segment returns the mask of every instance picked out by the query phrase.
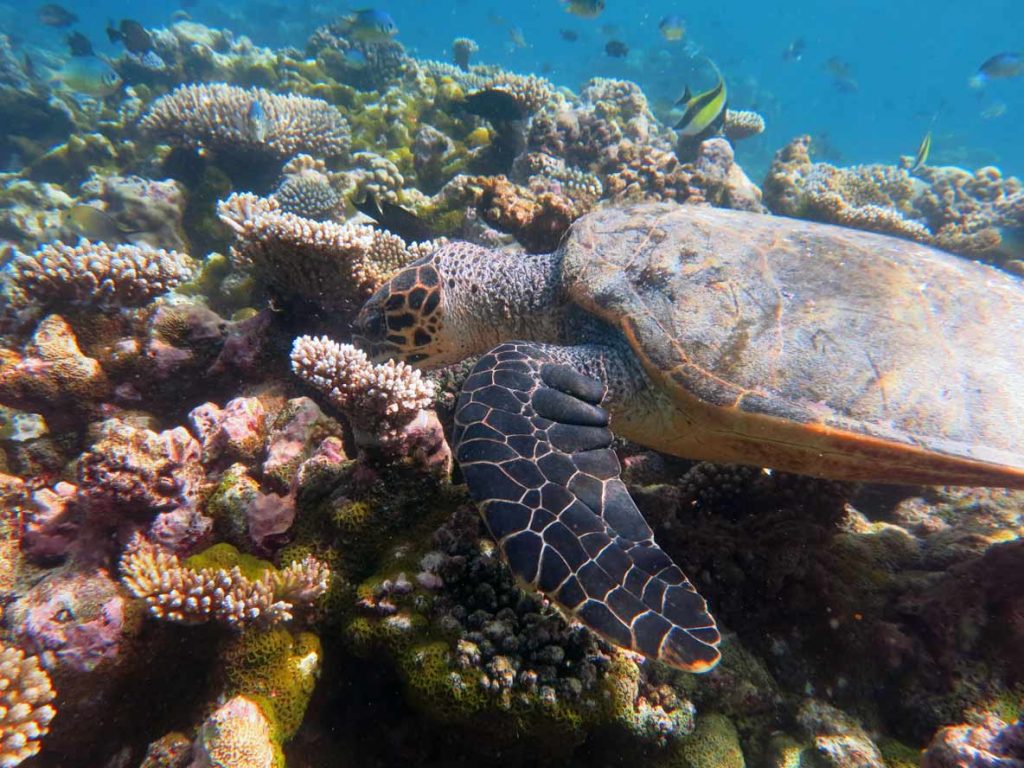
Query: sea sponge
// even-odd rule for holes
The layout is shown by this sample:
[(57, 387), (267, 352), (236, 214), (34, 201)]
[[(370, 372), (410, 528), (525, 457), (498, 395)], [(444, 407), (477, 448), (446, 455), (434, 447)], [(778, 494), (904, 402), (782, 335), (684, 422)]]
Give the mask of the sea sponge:
[(185, 84), (155, 101), (141, 121), (141, 128), (150, 134), (189, 147), (203, 147), (220, 151), (246, 151), (283, 159), (302, 153), (320, 157), (343, 156), (348, 150), (350, 140), (348, 123), (337, 109), (323, 100), (303, 96), (275, 94), (261, 88), (247, 89), (225, 84)]
[(421, 373), (403, 362), (371, 363), (364, 352), (349, 344), (340, 344), (326, 337), (301, 336), (295, 340), (291, 354), (292, 369), (300, 378), (328, 396), (332, 404), (347, 415), (355, 429), (377, 436), (385, 443), (392, 439), (398, 439), (401, 429), (432, 403), (435, 392), (433, 383), (423, 379)]
[[(182, 623), (200, 623), (212, 618), (238, 629), (253, 625), (266, 627), (291, 620), (296, 604), (308, 606), (327, 591), (331, 569), (311, 556), (279, 571), (271, 566), (240, 555), (228, 544), (217, 545), (204, 553), (206, 560), (224, 559), (236, 563), (228, 567), (191, 567), (182, 564), (177, 556), (164, 552), (140, 537), (135, 537), (121, 560), (122, 580), (135, 596), (144, 599), (155, 617)], [(243, 574), (243, 564), (248, 572)]]
[(36, 656), (28, 656), (19, 648), (0, 643), (0, 767), (12, 768), (39, 752), (41, 740), (49, 730), (49, 724), (57, 712), (50, 704), (55, 696), (49, 677), (41, 667)]
[(18, 254), (8, 268), (18, 289), (35, 302), (46, 306), (67, 303), (101, 308), (143, 306), (154, 298), (175, 288), (194, 277), (194, 262), (188, 255), (173, 251), (126, 244), (110, 246), (102, 242), (94, 243), (82, 239), (76, 247), (57, 242), (45, 245), (31, 255)]

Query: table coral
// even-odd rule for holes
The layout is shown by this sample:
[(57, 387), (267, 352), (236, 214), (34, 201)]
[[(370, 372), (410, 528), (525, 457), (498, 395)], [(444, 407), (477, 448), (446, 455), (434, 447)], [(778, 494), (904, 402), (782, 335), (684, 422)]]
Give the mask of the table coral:
[(49, 730), (49, 723), (57, 712), (50, 703), (55, 697), (48, 675), (40, 666), (36, 656), (27, 656), (21, 649), (5, 644), (0, 644), (0, 767), (13, 768), (39, 752), (41, 740)]
[[(144, 539), (136, 538), (126, 551), (121, 561), (122, 579), (134, 595), (145, 600), (153, 616), (170, 621), (193, 624), (215, 619), (237, 629), (253, 626), (265, 627), (291, 620), (296, 606), (307, 607), (328, 589), (330, 568), (310, 556), (279, 571), (252, 558), (240, 560), (249, 573), (243, 573), (242, 566), (237, 564), (226, 567), (191, 567), (182, 564), (177, 556), (163, 551)], [(217, 545), (216, 558), (238, 561), (239, 557), (229, 545)]]
[(147, 304), (155, 297), (172, 290), (192, 278), (194, 262), (186, 254), (141, 246), (121, 244), (112, 247), (102, 242), (93, 243), (83, 239), (76, 247), (57, 242), (45, 245), (31, 255), (18, 254), (10, 264), (11, 278), (19, 290), (32, 300), (42, 305), (65, 303), (97, 307), (137, 307)]
[[(246, 89), (225, 84), (190, 84), (181, 86), (154, 102), (140, 124), (143, 130), (159, 138), (166, 138), (189, 147), (204, 147), (215, 150), (247, 151), (284, 159), (302, 153), (320, 157), (333, 157), (346, 154), (349, 146), (348, 124), (337, 109), (322, 100), (302, 96), (274, 94), (262, 88)], [(256, 103), (263, 117), (252, 118)]]
[[(328, 311), (354, 311), (394, 271), (413, 259), (402, 238), (366, 225), (315, 221), (277, 210), (277, 203), (259, 203), (248, 197), (241, 199), (233, 196), (220, 205), (221, 219), (235, 231), (236, 241), (232, 249), (232, 258), (239, 267), (250, 268), (283, 299), (302, 299)], [(239, 221), (239, 215), (248, 216)]]

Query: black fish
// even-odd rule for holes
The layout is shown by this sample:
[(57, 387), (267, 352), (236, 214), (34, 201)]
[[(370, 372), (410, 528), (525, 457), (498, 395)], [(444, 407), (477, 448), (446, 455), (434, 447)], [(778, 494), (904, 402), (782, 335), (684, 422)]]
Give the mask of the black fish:
[(562, 39), (569, 42), (574, 42), (578, 40), (579, 36), (577, 32), (573, 30), (572, 29), (559, 29), (559, 34)]
[(47, 26), (60, 28), (69, 26), (79, 21), (79, 17), (58, 4), (49, 3), (39, 7), (37, 15), (39, 22)]
[(374, 194), (369, 194), (362, 202), (356, 203), (356, 209), (373, 219), (380, 228), (397, 235), (407, 242), (424, 242), (434, 238), (434, 234), (426, 224), (412, 212), (392, 203), (378, 199)]
[(91, 41), (82, 33), (76, 31), (66, 36), (65, 41), (69, 48), (71, 56), (78, 57), (86, 57), (95, 55)]
[(122, 19), (118, 27), (114, 27), (112, 21), (108, 23), (106, 33), (111, 43), (121, 42), (128, 51), (139, 55), (147, 53), (153, 49), (153, 42), (151, 36), (139, 22), (129, 19)]
[(461, 103), (462, 107), (468, 112), (491, 121), (512, 121), (524, 119), (529, 112), (522, 103), (506, 90), (494, 88), (477, 91), (467, 96)]
[(629, 48), (624, 42), (617, 40), (611, 40), (606, 43), (604, 49), (606, 54), (611, 57), (620, 58), (627, 56), (629, 52)]

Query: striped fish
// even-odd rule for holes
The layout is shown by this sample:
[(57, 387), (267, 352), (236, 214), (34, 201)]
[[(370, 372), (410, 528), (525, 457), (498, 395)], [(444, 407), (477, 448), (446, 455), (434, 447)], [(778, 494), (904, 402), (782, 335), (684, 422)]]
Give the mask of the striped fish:
[(676, 107), (683, 107), (684, 113), (674, 127), (682, 136), (690, 138), (703, 138), (719, 131), (724, 122), (727, 105), (727, 92), (725, 82), (716, 67), (718, 78), (716, 85), (709, 90), (693, 95), (687, 86), (683, 95), (676, 103)]
[(914, 162), (909, 172), (915, 172), (925, 165), (929, 156), (932, 140), (932, 132), (929, 130), (922, 140), (916, 153)]

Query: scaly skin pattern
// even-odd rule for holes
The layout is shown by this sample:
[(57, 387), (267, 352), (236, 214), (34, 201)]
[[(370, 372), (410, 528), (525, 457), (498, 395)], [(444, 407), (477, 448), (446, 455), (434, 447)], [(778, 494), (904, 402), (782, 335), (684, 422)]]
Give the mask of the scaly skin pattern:
[(705, 671), (717, 662), (720, 636), (704, 602), (681, 571), (660, 548), (620, 479), (620, 465), (611, 445), (608, 412), (598, 406), (605, 389), (596, 379), (580, 374), (571, 363), (581, 354), (601, 352), (519, 342), (500, 344), (480, 359), (464, 386), (457, 406), (454, 440), (460, 465), (490, 530), (519, 580), (553, 598), (562, 608), (616, 644), (691, 671)]

